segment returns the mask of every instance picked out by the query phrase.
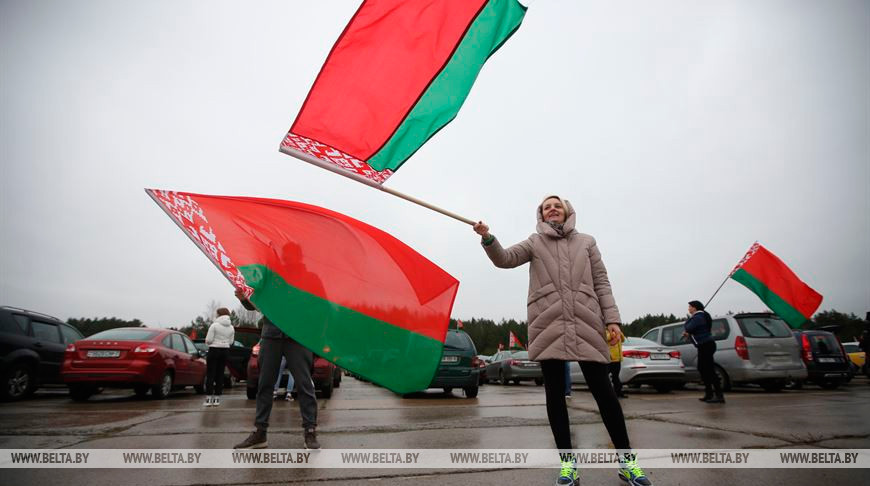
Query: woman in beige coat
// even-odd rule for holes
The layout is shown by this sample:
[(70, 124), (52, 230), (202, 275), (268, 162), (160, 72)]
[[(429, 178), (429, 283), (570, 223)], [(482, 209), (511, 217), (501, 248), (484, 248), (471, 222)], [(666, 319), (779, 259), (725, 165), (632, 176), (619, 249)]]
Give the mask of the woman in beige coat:
[[(528, 350), (530, 359), (540, 361), (545, 385), (547, 413), (557, 448), (561, 450), (573, 449), (564, 390), (564, 370), (566, 360), (579, 362), (587, 384), (595, 400), (614, 446), (622, 452), (630, 452), (630, 444), (621, 407), (608, 377), (608, 366), (611, 360), (605, 333), (609, 332), (614, 343), (621, 339), (620, 317), (601, 256), (593, 237), (576, 231), (576, 214), (568, 201), (551, 195), (538, 206), (536, 232), (524, 241), (505, 249), (489, 231), (489, 227), (481, 221), (474, 226), (474, 231), (482, 236), (482, 244), (488, 256), (498, 268), (511, 268), (530, 263), (530, 278), (528, 296)], [(652, 485), (637, 464), (634, 456), (628, 455), (620, 465), (620, 477), (634, 486), (648, 486)], [(556, 485), (571, 485), (577, 482), (576, 464), (571, 456), (562, 455), (562, 468)]]

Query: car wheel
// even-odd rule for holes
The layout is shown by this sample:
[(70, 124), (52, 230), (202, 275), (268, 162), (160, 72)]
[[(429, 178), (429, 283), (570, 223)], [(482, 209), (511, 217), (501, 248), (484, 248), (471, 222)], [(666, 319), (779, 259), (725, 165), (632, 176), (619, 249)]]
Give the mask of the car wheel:
[(160, 382), (158, 384), (151, 387), (152, 394), (154, 398), (161, 399), (165, 399), (169, 395), (172, 390), (173, 382), (173, 377), (170, 371), (166, 371), (162, 377)]
[(478, 394), (479, 390), (479, 386), (474, 386), (470, 387), (465, 387), (463, 388), (466, 398), (476, 398)]
[(653, 388), (659, 393), (668, 393), (672, 391), (673, 387), (672, 385), (668, 384), (653, 384)]
[(453, 388), (451, 387), (445, 387), (444, 386), (443, 391), (445, 394), (449, 394), (452, 393)]
[(541, 378), (536, 378), (535, 377), (534, 382), (537, 386), (542, 386), (543, 384), (543, 379)]
[(97, 391), (94, 387), (86, 385), (69, 385), (69, 393), (72, 400), (81, 402), (86, 401)]
[(339, 388), (341, 383), (341, 373), (337, 372), (334, 377), (333, 382), (333, 388)]
[(789, 379), (788, 381), (787, 379), (785, 386), (787, 389), (791, 389), (798, 390), (802, 389), (803, 384), (802, 380), (798, 379)]
[(36, 385), (33, 368), (24, 363), (18, 363), (12, 365), (9, 369), (3, 376), (2, 398), (6, 400), (18, 400), (35, 391)]
[[(323, 398), (331, 398), (331, 397), (333, 393), (333, 383), (331, 379), (327, 380), (323, 387), (321, 391), (321, 394)], [(292, 390), (291, 392), (290, 391), (292, 397)]]
[(194, 389), (197, 394), (204, 394), (206, 390), (207, 384), (208, 375), (206, 374), (203, 378), (202, 382), (200, 384), (194, 385)]
[(257, 393), (257, 388), (255, 387), (246, 387), (246, 395), (248, 399), (256, 399)]
[(836, 381), (824, 381), (820, 383), (820, 387), (827, 389), (831, 389), (830, 390), (838, 388), (840, 384), (840, 382)]
[(499, 382), (504, 386), (508, 385), (509, 381), (505, 378), (502, 370), (499, 370)]
[(134, 387), (134, 392), (136, 396), (140, 398), (144, 398), (147, 394), (150, 388), (146, 385), (137, 385), (135, 386)]
[(727, 373), (721, 367), (717, 365), (715, 368), (715, 372), (721, 384), (723, 392), (730, 392), (732, 387), (730, 380)]

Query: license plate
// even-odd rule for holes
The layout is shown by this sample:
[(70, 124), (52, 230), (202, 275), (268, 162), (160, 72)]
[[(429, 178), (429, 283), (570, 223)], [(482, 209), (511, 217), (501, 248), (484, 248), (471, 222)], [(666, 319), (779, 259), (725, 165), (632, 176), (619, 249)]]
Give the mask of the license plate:
[(535, 362), (530, 362), (532, 363), (525, 363), (524, 362), (523, 367), (530, 368), (535, 368), (539, 367), (539, 363)]
[(669, 354), (665, 353), (651, 353), (650, 358), (650, 359), (655, 360), (667, 360), (670, 358)]
[(823, 358), (818, 358), (818, 362), (823, 363), (833, 363), (839, 361), (835, 358), (827, 358), (821, 357)]
[(441, 358), (441, 363), (458, 363), (459, 361), (459, 357), (457, 356), (445, 356)]
[(120, 356), (120, 351), (116, 350), (89, 350), (87, 353), (87, 357), (92, 358), (115, 358)]

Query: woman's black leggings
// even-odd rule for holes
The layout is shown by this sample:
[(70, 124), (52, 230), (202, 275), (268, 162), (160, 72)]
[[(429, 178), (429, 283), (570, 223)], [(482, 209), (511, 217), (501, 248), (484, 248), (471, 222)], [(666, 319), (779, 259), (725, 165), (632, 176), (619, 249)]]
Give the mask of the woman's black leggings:
[[(608, 363), (579, 362), (587, 384), (597, 404), (605, 426), (616, 449), (630, 450), (630, 444), (626, 428), (624, 416), (619, 402), (610, 381), (608, 371)], [(545, 386), (547, 414), (556, 445), (558, 449), (573, 449), (572, 445), (569, 420), (565, 398), (564, 370), (565, 362), (561, 360), (542, 360), (541, 365)]]
[(224, 383), (224, 371), (229, 351), (229, 348), (219, 348), (209, 347), (207, 355), (207, 368), (206, 391), (207, 395), (222, 395)]

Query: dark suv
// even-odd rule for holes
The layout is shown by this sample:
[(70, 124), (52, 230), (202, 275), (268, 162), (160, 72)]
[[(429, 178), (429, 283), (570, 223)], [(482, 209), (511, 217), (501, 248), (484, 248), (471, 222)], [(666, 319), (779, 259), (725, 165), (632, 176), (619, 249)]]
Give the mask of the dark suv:
[(54, 317), (43, 314), (14, 307), (2, 306), (0, 310), (0, 381), (0, 399), (9, 400), (18, 400), (32, 393), (42, 384), (61, 384), (60, 369), (64, 359), (64, 354), (67, 344), (84, 338), (78, 330)]
[(446, 393), (450, 393), (454, 387), (463, 389), (466, 398), (474, 398), (478, 396), (479, 386), (480, 360), (477, 355), (476, 347), (468, 334), (461, 330), (449, 329), (445, 339), (441, 361), (437, 371), (428, 388), (442, 388)]
[[(807, 369), (807, 381), (815, 383), (824, 388), (834, 389), (851, 378), (850, 361), (837, 337), (833, 333), (821, 330), (795, 330), (793, 333), (801, 349), (801, 356)], [(801, 382), (797, 382), (792, 385), (796, 388), (801, 387)]]

